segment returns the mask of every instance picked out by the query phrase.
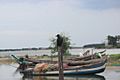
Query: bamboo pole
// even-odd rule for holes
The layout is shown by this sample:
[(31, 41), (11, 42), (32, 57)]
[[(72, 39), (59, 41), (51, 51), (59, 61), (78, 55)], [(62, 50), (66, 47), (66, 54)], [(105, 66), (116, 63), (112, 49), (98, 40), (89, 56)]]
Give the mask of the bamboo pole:
[(63, 54), (62, 47), (60, 47), (58, 53), (58, 57), (59, 69), (59, 80), (64, 80), (64, 76), (63, 71), (64, 70), (63, 67)]

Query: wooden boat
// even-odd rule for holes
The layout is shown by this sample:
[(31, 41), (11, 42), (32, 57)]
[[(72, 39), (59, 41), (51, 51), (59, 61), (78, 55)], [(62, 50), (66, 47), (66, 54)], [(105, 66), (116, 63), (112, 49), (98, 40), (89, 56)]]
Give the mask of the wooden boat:
[[(64, 75), (81, 75), (94, 74), (103, 72), (105, 69), (105, 65), (104, 65), (97, 67), (93, 68), (89, 68), (83, 69), (85, 68), (78, 69), (68, 70), (64, 70)], [(48, 76), (59, 75), (59, 71), (52, 71), (41, 73), (36, 73), (30, 70), (25, 70), (20, 72), (24, 74), (24, 75), (31, 76)]]
[[(70, 67), (64, 68), (64, 75), (82, 75), (93, 74), (100, 73), (104, 71), (106, 67), (107, 57), (106, 55), (102, 55), (102, 57), (100, 58), (94, 58), (87, 60), (81, 60), (81, 58), (77, 58), (79, 57), (73, 59), (64, 61), (64, 63), (65, 63)], [(21, 68), (20, 72), (25, 75), (30, 76), (48, 76), (59, 75), (59, 73), (58, 69), (56, 70), (52, 70), (39, 72), (35, 72), (34, 70), (34, 66), (38, 63), (51, 63), (51, 61), (47, 60), (37, 60), (37, 61), (35, 60), (23, 58), (17, 58), (16, 56), (12, 55), (18, 64), (20, 64), (20, 70)], [(53, 61), (52, 64), (58, 63), (57, 61)], [(32, 67), (31, 67), (27, 65), (32, 65)]]
[[(81, 57), (69, 58), (68, 60), (76, 61), (80, 60), (84, 60), (83, 61), (94, 59), (99, 57), (95, 55), (100, 54), (101, 56), (105, 56), (107, 54), (103, 53), (107, 50), (102, 50), (104, 51), (97, 52), (93, 54), (89, 55), (86, 55)], [(84, 53), (83, 54), (83, 55), (87, 53), (86, 52), (89, 52), (87, 51)]]
[[(17, 57), (13, 55), (11, 56), (15, 59), (18, 64), (20, 64), (20, 68), (22, 66), (26, 66), (24, 65), (29, 66), (34, 66), (39, 63), (47, 63), (50, 64), (48, 63), (52, 64), (56, 64), (59, 62), (57, 61), (43, 60), (37, 60), (22, 58), (17, 58)], [(64, 60), (63, 63), (65, 63), (69, 66), (76, 66), (81, 65), (85, 65), (93, 63), (97, 63), (101, 62), (101, 58), (94, 58), (89, 60), (85, 60), (84, 62), (84, 60), (80, 60), (77, 58), (75, 58), (79, 60)], [(103, 56), (102, 57), (102, 58), (106, 58), (108, 56), (105, 55)]]
[[(44, 60), (38, 60), (26, 58), (21, 57), (23, 58), (18, 58), (14, 55), (11, 55), (16, 61), (18, 64), (27, 63), (32, 62), (32, 64), (43, 63), (50, 63), (54, 64), (58, 62), (58, 61)], [(83, 62), (86, 61), (95, 59), (99, 59), (96, 57), (96, 53), (95, 54), (88, 55), (81, 57), (70, 58), (66, 60), (64, 60), (64, 63), (68, 63), (70, 60), (70, 62), (73, 61), (74, 63), (78, 61), (83, 61)], [(107, 55), (103, 54), (106, 50), (103, 51), (99, 52), (96, 52), (99, 53), (103, 56), (102, 57)], [(81, 63), (82, 62), (80, 62), (80, 63)]]
[[(104, 71), (106, 67), (106, 64), (107, 58), (103, 58), (105, 59), (101, 59), (101, 61), (97, 63), (92, 63), (87, 65), (75, 66), (69, 66), (68, 68), (64, 68), (64, 72), (63, 70), (65, 76), (66, 75), (82, 75), (93, 74), (100, 73)], [(59, 71), (57, 70), (54, 71), (54, 70), (43, 72), (36, 72), (31, 68), (27, 68), (26, 70), (22, 70), (21, 73), (27, 76), (48, 76), (59, 75)]]
[(21, 57), (20, 58), (15, 56), (16, 55), (11, 55), (15, 60), (18, 64), (26, 63), (26, 64), (30, 62), (32, 62), (32, 64), (43, 63), (57, 63), (57, 61), (45, 60), (38, 60), (32, 59)]
[[(93, 55), (88, 55), (83, 57), (79, 57), (73, 58), (66, 60), (62, 61), (65, 63), (69, 66), (81, 66), (88, 65), (93, 63), (97, 63), (101, 62), (101, 58), (96, 58), (95, 54)], [(58, 61), (44, 60), (37, 60), (26, 58), (21, 57), (19, 58), (14, 55), (11, 55), (16, 61), (19, 65), (18, 69), (23, 69), (23, 70), (27, 68), (32, 67), (33, 68), (36, 64), (41, 63), (47, 63), (50, 64), (48, 63), (57, 64), (58, 62)], [(104, 54), (103, 56), (102, 54), (102, 58), (106, 58), (108, 56)], [(105, 52), (105, 50), (101, 52), (98, 52), (101, 54)]]

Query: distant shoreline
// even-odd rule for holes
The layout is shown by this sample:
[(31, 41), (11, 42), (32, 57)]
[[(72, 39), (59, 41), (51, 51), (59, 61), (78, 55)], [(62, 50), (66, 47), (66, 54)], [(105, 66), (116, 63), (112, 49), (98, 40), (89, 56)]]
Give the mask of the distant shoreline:
[[(0, 52), (13, 51), (21, 51), (34, 50), (49, 50), (53, 48), (48, 48), (50, 47), (46, 48), (40, 47), (42, 48), (27, 48), (15, 49), (0, 49)], [(88, 49), (90, 48), (79, 47), (70, 47), (70, 49)], [(120, 49), (120, 48), (93, 48), (94, 49)], [(91, 48), (92, 50), (92, 46)]]
[[(15, 49), (0, 49), (0, 52), (11, 51), (19, 51), (32, 50), (48, 50), (53, 49), (49, 47), (43, 48), (45, 47), (41, 47), (39, 48), (27, 48)], [(83, 49), (83, 47), (70, 47), (70, 49)]]

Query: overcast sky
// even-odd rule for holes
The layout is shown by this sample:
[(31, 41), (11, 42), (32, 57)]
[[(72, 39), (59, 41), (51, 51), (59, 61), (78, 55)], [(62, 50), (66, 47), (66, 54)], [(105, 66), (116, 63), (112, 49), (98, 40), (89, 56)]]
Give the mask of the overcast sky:
[(72, 39), (72, 44), (76, 44), (73, 46), (82, 46), (86, 44), (95, 43), (99, 43), (104, 42), (107, 35), (120, 35), (120, 0), (0, 0), (0, 49), (12, 48), (16, 48), (37, 47), (46, 47), (50, 45), (50, 41), (51, 37), (56, 37), (54, 36), (58, 33), (64, 32), (67, 36), (70, 36), (71, 41)]

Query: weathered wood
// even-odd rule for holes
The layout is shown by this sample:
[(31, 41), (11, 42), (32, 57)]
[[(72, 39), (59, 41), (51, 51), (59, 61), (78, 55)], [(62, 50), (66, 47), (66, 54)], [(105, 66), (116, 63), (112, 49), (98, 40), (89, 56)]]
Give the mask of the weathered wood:
[(58, 52), (58, 58), (59, 70), (59, 80), (64, 80), (64, 76), (63, 71), (64, 71), (63, 66), (63, 53), (61, 47)]
[[(79, 60), (86, 60), (84, 61), (89, 60), (96, 58), (96, 53), (93, 54), (89, 55), (88, 55), (81, 57), (70, 58), (66, 60), (78, 61)], [(103, 56), (106, 54), (103, 54), (106, 50), (100, 52), (96, 52), (101, 54), (101, 56)], [(83, 52), (83, 54), (84, 54), (84, 53)]]
[(24, 58), (24, 60), (35, 63), (35, 64), (40, 63), (48, 63), (55, 64), (59, 62), (57, 61), (46, 60), (42, 60), (30, 59)]
[(102, 57), (104, 58), (97, 59), (93, 59), (86, 61), (66, 61), (66, 63), (70, 66), (74, 66), (83, 65), (95, 63), (101, 62), (102, 60), (106, 59), (106, 56)]
[(96, 55), (86, 55), (88, 56), (78, 57), (66, 59), (69, 60), (75, 61), (82, 60), (90, 60), (91, 58), (92, 57)]

